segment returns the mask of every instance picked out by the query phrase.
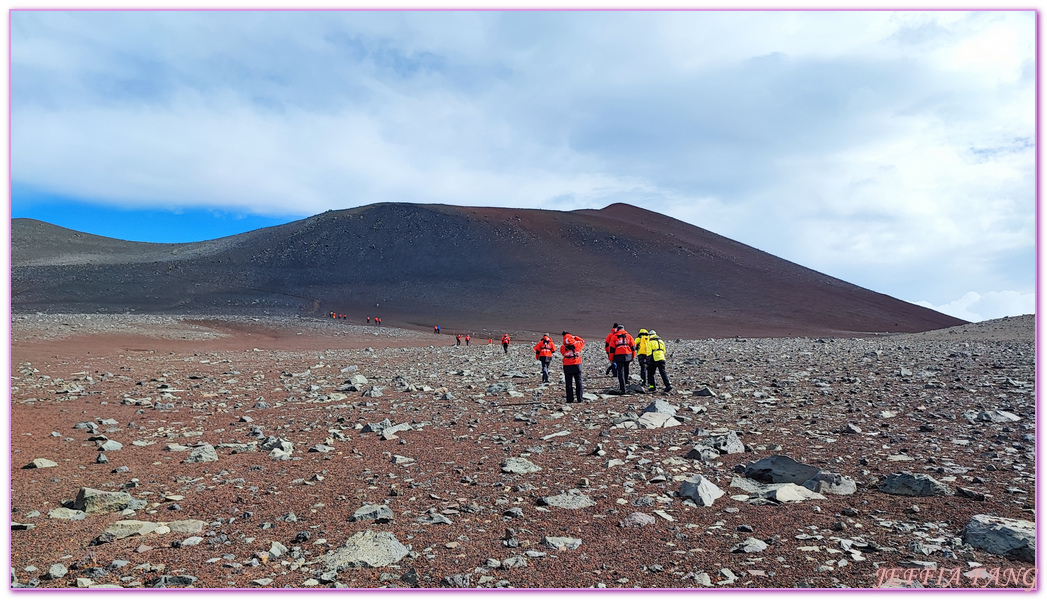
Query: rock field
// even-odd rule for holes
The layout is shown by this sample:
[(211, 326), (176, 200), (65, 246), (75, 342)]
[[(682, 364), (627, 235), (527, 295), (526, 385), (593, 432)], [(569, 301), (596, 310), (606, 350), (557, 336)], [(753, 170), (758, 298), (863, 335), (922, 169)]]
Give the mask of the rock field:
[(454, 336), (305, 319), (100, 315), (15, 315), (12, 319), (11, 564), (14, 587), (93, 587), (318, 588), (325, 587), (646, 588), (1031, 587), (1012, 574), (1028, 572), (1035, 558), (1035, 352), (1032, 315), (924, 333), (852, 339), (826, 338), (675, 340), (665, 331), (672, 392), (616, 394), (596, 335), (584, 355), (585, 403), (566, 405), (558, 362), (547, 385), (526, 339), (515, 340), (507, 357), (497, 343), (454, 347)]

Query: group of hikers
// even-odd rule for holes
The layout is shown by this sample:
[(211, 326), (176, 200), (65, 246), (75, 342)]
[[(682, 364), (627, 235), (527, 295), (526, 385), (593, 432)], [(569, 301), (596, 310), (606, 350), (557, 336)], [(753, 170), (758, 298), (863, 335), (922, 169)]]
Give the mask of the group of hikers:
[[(666, 344), (654, 330), (640, 329), (635, 338), (616, 322), (605, 339), (604, 348), (609, 364), (605, 373), (617, 378), (619, 390), (613, 392), (622, 395), (627, 393), (630, 365), (635, 360), (639, 367), (639, 376), (643, 391), (653, 392), (657, 391), (656, 374), (660, 376), (664, 392), (670, 392), (672, 388), (666, 369)], [(567, 403), (582, 403), (583, 387), (581, 373), (582, 351), (586, 343), (581, 337), (564, 331), (562, 335), (562, 343), (559, 348), (546, 333), (534, 347), (535, 357), (541, 364), (542, 383), (549, 383), (549, 367), (557, 351), (562, 355)], [(464, 338), (466, 347), (470, 345), (472, 335), (457, 333), (455, 346), (461, 346)], [(506, 355), (511, 341), (509, 334), (503, 334), (500, 342)], [(331, 318), (347, 318), (347, 315), (331, 312)], [(436, 324), (433, 333), (440, 334), (442, 329)], [(374, 323), (381, 326), (381, 319), (374, 316)], [(367, 317), (367, 322), (371, 323), (371, 317)], [(489, 345), (494, 339), (488, 339)]]
[[(618, 378), (620, 396), (626, 394), (630, 363), (635, 359), (639, 365), (641, 384), (645, 391), (653, 392), (657, 390), (655, 372), (660, 374), (664, 392), (670, 392), (672, 387), (666, 371), (666, 345), (654, 330), (640, 329), (636, 339), (616, 322), (605, 339), (605, 349), (610, 365), (605, 373), (611, 373)], [(549, 382), (549, 366), (557, 350), (562, 354), (566, 389), (567, 403), (582, 402), (583, 387), (581, 376), (581, 352), (585, 345), (585, 340), (564, 330), (562, 346), (558, 349), (547, 333), (534, 347), (535, 356), (542, 366), (542, 382)], [(507, 347), (506, 336), (503, 340), (503, 347)]]
[[(328, 314), (333, 319), (348, 319), (348, 314), (333, 312), (333, 311)], [(380, 317), (376, 316), (373, 317), (375, 325), (380, 326), (382, 321)], [(371, 324), (372, 317), (368, 316), (367, 315), (366, 320), (367, 324)]]

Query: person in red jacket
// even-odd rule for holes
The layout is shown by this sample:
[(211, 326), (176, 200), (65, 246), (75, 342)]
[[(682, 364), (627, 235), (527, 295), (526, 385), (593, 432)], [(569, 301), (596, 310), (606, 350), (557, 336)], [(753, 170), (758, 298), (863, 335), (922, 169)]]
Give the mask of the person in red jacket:
[(466, 344), (466, 346), (470, 346), (471, 336), (470, 334), (466, 334), (465, 338)]
[(546, 384), (549, 380), (549, 373), (548, 368), (553, 356), (557, 349), (555, 344), (551, 340), (549, 335), (545, 334), (539, 342), (534, 347), (535, 355), (536, 359), (540, 361), (542, 372), (542, 382)]
[(510, 341), (510, 336), (509, 338), (508, 334), (503, 334), (501, 341), (504, 353), (507, 354)]
[(582, 359), (581, 352), (585, 344), (584, 339), (563, 331), (563, 343), (559, 350), (563, 357), (563, 368), (565, 379), (567, 403), (582, 403), (583, 389), (581, 375), (581, 365)]
[(460, 346), (461, 344), (462, 339), (462, 335), (460, 334), (456, 334), (456, 346)]
[(614, 361), (614, 357), (615, 349), (613, 344), (617, 330), (619, 329), (619, 323), (614, 323), (610, 332), (605, 339), (605, 350), (609, 363), (607, 368), (605, 371), (605, 376), (609, 375), (613, 377), (617, 377), (617, 366)]
[(635, 339), (620, 325), (614, 335), (612, 346), (614, 349), (614, 362), (616, 366), (620, 389), (619, 393), (624, 395), (626, 392), (626, 386), (629, 377), (628, 368), (635, 354), (634, 349)]

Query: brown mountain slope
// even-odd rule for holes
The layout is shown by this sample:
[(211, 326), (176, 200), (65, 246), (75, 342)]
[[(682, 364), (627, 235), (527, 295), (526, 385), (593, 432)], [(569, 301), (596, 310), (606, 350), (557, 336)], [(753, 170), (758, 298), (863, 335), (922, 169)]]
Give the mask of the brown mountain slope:
[(300, 221), (207, 242), (184, 244), (140, 244), (77, 234), (38, 222), (15, 219), (12, 224), (12, 302), (14, 311), (305, 314), (324, 316), (330, 311), (344, 312), (361, 321), (365, 314), (382, 316), (385, 324), (472, 330), (572, 331), (602, 335), (615, 320), (634, 330), (648, 326), (669, 337), (787, 336), (930, 330), (959, 324), (963, 321), (843, 282), (671, 218), (624, 204), (575, 212), (403, 204), (378, 204), (317, 215)]

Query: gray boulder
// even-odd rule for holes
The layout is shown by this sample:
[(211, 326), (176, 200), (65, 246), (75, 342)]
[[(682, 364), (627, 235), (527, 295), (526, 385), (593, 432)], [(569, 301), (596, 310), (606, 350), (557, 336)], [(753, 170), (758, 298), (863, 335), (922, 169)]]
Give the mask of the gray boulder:
[(548, 548), (553, 549), (561, 549), (574, 550), (580, 547), (582, 540), (577, 538), (565, 537), (552, 537), (548, 536), (544, 538), (542, 543)]
[(387, 417), (381, 421), (376, 423), (368, 423), (361, 429), (361, 433), (382, 433), (386, 429), (393, 426), (393, 423)]
[(1031, 563), (1035, 563), (1035, 523), (1025, 520), (1012, 519), (982, 514), (973, 516), (961, 535), (964, 543), (993, 554), (1004, 556)]
[(700, 506), (712, 506), (713, 502), (725, 494), (720, 488), (700, 474), (696, 474), (682, 481), (678, 493), (682, 497), (691, 499)]
[(42, 576), (43, 579), (53, 580), (65, 577), (68, 572), (67, 567), (59, 563), (57, 563), (50, 566), (47, 573)]
[(571, 489), (564, 493), (553, 496), (539, 497), (540, 504), (571, 510), (587, 508), (597, 504), (590, 498), (577, 489)]
[(361, 567), (379, 568), (396, 563), (406, 556), (409, 552), (407, 548), (397, 540), (392, 532), (375, 532), (369, 531), (359, 532), (350, 537), (342, 547), (329, 552), (320, 557), (321, 571), (326, 572)]
[(73, 504), (74, 510), (81, 510), (88, 514), (96, 514), (119, 511), (129, 507), (132, 503), (132, 497), (127, 492), (110, 492), (89, 488), (81, 488)]
[(86, 513), (81, 510), (76, 510), (63, 507), (53, 509), (48, 512), (48, 517), (53, 519), (72, 520), (82, 520), (86, 517)]
[(655, 524), (656, 520), (655, 517), (642, 512), (634, 512), (618, 523), (622, 527), (642, 527)]
[(115, 451), (123, 449), (123, 444), (114, 440), (107, 440), (97, 445), (98, 449), (104, 452), (107, 451)]
[(726, 434), (717, 436), (712, 436), (706, 439), (703, 444), (716, 450), (721, 454), (728, 454), (743, 453), (745, 449), (744, 445), (735, 431), (731, 431)]
[(1002, 423), (1015, 422), (1021, 420), (1021, 417), (1011, 412), (1000, 410), (992, 410), (990, 411), (982, 411), (977, 416), (977, 420), (995, 423)]
[(782, 455), (773, 455), (754, 462), (746, 466), (743, 474), (752, 479), (767, 483), (787, 483), (802, 484), (819, 473), (820, 469), (811, 465), (804, 464)]
[(59, 463), (43, 458), (37, 458), (32, 461), (23, 467), (23, 469), (44, 468), (48, 468), (57, 467)]
[(197, 463), (214, 462), (218, 461), (218, 456), (214, 447), (210, 444), (204, 444), (192, 448), (183, 463)]
[(659, 413), (671, 416), (675, 416), (679, 408), (661, 399), (657, 399), (642, 410), (642, 413)]
[(393, 512), (389, 506), (385, 505), (366, 505), (356, 510), (352, 516), (350, 516), (349, 521), (361, 521), (365, 520), (386, 521), (393, 519)]
[(803, 483), (803, 487), (815, 492), (822, 494), (850, 495), (857, 491), (857, 486), (852, 478), (836, 473), (823, 471)]
[(516, 474), (526, 474), (540, 471), (542, 469), (525, 458), (514, 457), (510, 457), (503, 460), (501, 467), (502, 472)]
[(755, 553), (768, 549), (768, 544), (756, 538), (750, 537), (744, 541), (730, 548), (732, 553)]
[(916, 474), (906, 471), (887, 476), (877, 487), (879, 491), (893, 495), (921, 497), (953, 495), (953, 490), (946, 485), (925, 474)]

